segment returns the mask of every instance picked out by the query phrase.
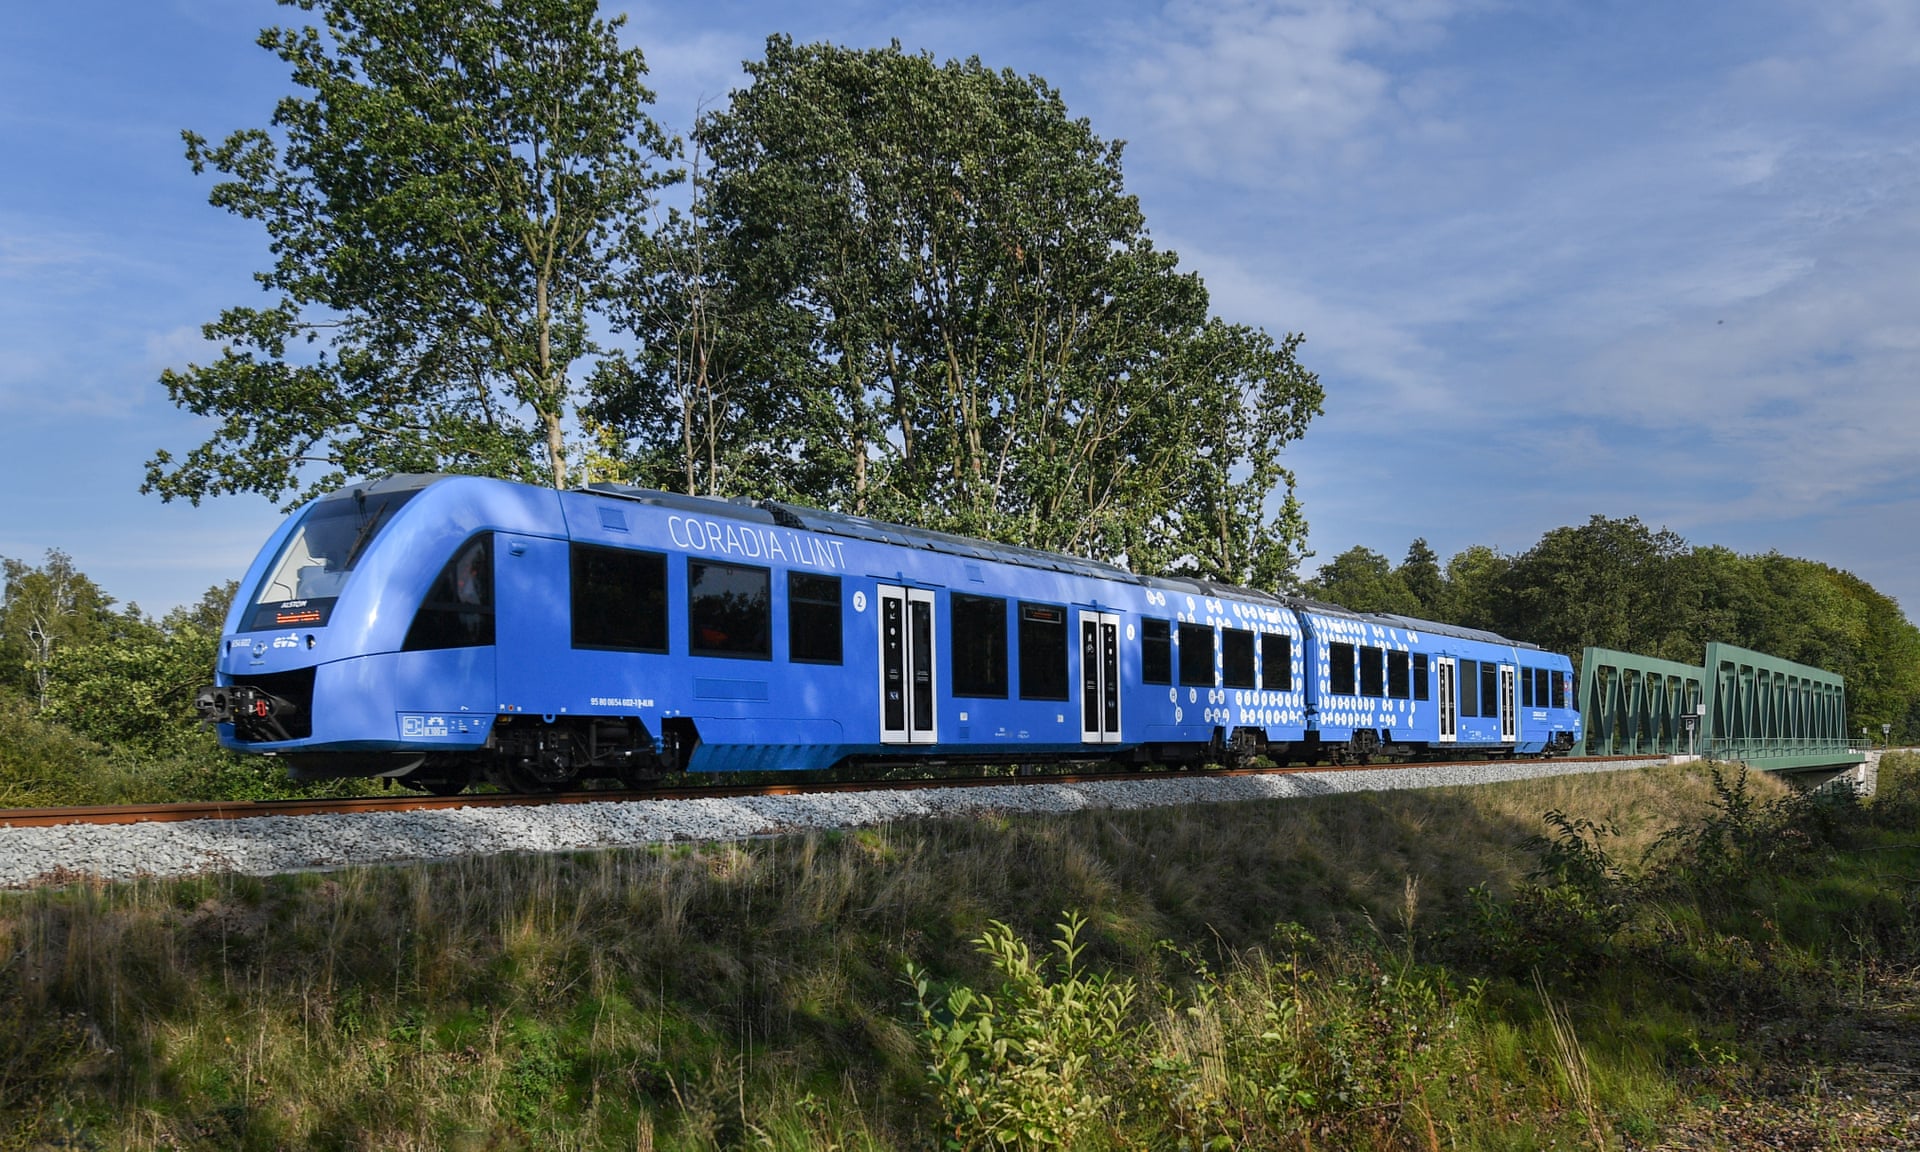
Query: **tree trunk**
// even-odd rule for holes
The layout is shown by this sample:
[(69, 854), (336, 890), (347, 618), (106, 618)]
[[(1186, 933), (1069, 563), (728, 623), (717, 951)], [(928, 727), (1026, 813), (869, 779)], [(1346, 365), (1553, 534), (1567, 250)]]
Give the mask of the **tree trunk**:
[(542, 414), (546, 429), (547, 448), (550, 456), (553, 479), (553, 486), (557, 489), (565, 489), (567, 485), (567, 468), (565, 459), (564, 436), (560, 414), (556, 411), (550, 411)]

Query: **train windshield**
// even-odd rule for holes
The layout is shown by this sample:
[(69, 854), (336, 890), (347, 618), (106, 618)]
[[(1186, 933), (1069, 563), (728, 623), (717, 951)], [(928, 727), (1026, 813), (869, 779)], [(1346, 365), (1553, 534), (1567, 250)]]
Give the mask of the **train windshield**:
[(361, 490), (320, 501), (308, 511), (282, 549), (253, 599), (254, 609), (245, 626), (251, 630), (286, 625), (322, 625), (352, 570), (379, 532), (419, 489), (374, 493)]

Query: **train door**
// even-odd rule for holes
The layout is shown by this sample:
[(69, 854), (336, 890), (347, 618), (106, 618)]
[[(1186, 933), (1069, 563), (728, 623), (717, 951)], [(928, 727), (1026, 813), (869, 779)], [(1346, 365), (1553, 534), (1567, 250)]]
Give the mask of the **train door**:
[(937, 666), (934, 594), (928, 590), (881, 584), (876, 589), (878, 603), (881, 741), (886, 744), (931, 744), (937, 741), (935, 670)]
[(1083, 743), (1120, 743), (1120, 693), (1118, 661), (1120, 618), (1117, 614), (1083, 611), (1079, 613), (1080, 627), (1080, 664), (1082, 687), (1081, 705), (1083, 726)]
[(1438, 717), (1438, 742), (1449, 743), (1457, 741), (1458, 715), (1457, 672), (1455, 658), (1443, 657), (1436, 658)]
[(1514, 665), (1499, 665), (1499, 700), (1501, 741), (1510, 743), (1518, 741), (1517, 725), (1518, 713), (1516, 703), (1516, 671)]

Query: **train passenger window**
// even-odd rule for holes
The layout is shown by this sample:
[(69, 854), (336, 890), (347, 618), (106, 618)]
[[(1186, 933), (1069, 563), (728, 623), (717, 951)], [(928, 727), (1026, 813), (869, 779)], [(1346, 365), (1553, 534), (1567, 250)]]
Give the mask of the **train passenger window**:
[(660, 553), (575, 544), (570, 547), (571, 641), (574, 648), (665, 653), (668, 649), (666, 556)]
[(790, 571), (788, 575), (789, 657), (792, 662), (838, 664), (843, 663), (843, 634), (840, 577)]
[(1409, 699), (1411, 691), (1410, 678), (1409, 653), (1402, 651), (1388, 651), (1387, 656), (1387, 669), (1388, 695), (1395, 699)]
[(495, 641), (492, 549), (490, 532), (463, 542), (430, 586), (406, 634), (402, 650), (416, 651), (492, 645)]
[(1271, 691), (1291, 691), (1293, 686), (1291, 650), (1291, 637), (1280, 634), (1268, 633), (1261, 636), (1261, 688)]
[(1548, 707), (1549, 695), (1549, 683), (1551, 674), (1550, 670), (1542, 668), (1533, 670), (1534, 691), (1535, 707)]
[(1475, 717), (1479, 716), (1478, 687), (1479, 683), (1478, 666), (1476, 661), (1462, 659), (1458, 662), (1459, 688), (1458, 715), (1468, 717)]
[(1170, 622), (1164, 619), (1142, 618), (1141, 630), (1142, 680), (1148, 684), (1172, 684), (1171, 633)]
[(1330, 643), (1328, 647), (1330, 679), (1329, 692), (1333, 695), (1354, 695), (1356, 687), (1355, 678), (1355, 646), (1344, 643)]
[(951, 676), (954, 696), (992, 698), (1004, 698), (1008, 695), (1007, 606), (1006, 599), (954, 593), (951, 598), (950, 627)]
[(770, 571), (764, 568), (702, 561), (689, 559), (689, 622), (690, 650), (694, 655), (770, 659)]
[(1411, 658), (1412, 668), (1412, 685), (1413, 699), (1417, 701), (1427, 701), (1430, 697), (1429, 655), (1422, 653), (1414, 653)]
[(1214, 629), (1206, 625), (1183, 623), (1179, 625), (1179, 676), (1181, 685), (1203, 686), (1211, 688), (1216, 686)]
[(1222, 674), (1223, 686), (1233, 688), (1251, 688), (1256, 686), (1254, 651), (1255, 646), (1254, 635), (1251, 631), (1226, 627), (1221, 634)]
[(1485, 717), (1495, 717), (1499, 716), (1498, 681), (1498, 666), (1491, 662), (1483, 662), (1480, 667), (1480, 716)]
[(1533, 687), (1534, 681), (1533, 670), (1524, 667), (1519, 670), (1520, 707), (1529, 709), (1534, 707), (1534, 696)]
[(1022, 699), (1068, 700), (1068, 638), (1065, 608), (1061, 606), (1024, 603), (1019, 604), (1018, 642), (1019, 646), (1019, 694)]
[(1372, 697), (1382, 697), (1386, 695), (1384, 668), (1384, 650), (1374, 646), (1362, 646), (1358, 651), (1360, 679), (1360, 695)]
[(1551, 673), (1552, 685), (1552, 708), (1568, 708), (1568, 687), (1569, 673), (1557, 670)]

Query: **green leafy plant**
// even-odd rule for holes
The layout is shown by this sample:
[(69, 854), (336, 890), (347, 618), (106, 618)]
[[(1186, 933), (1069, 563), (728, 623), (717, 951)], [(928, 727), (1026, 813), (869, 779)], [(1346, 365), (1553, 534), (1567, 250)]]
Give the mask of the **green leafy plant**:
[(1081, 1134), (1097, 1123), (1112, 1100), (1101, 1091), (1102, 1069), (1133, 1059), (1139, 1034), (1127, 1021), (1137, 991), (1135, 983), (1081, 969), (1083, 917), (1071, 912), (1057, 927), (1051, 966), (1038, 959), (1010, 926), (995, 920), (974, 943), (1003, 980), (998, 995), (987, 995), (959, 985), (939, 994), (927, 972), (909, 964), (907, 978), (913, 987), (930, 1082), (939, 1100), (950, 1147), (1035, 1149), (1072, 1147)]

